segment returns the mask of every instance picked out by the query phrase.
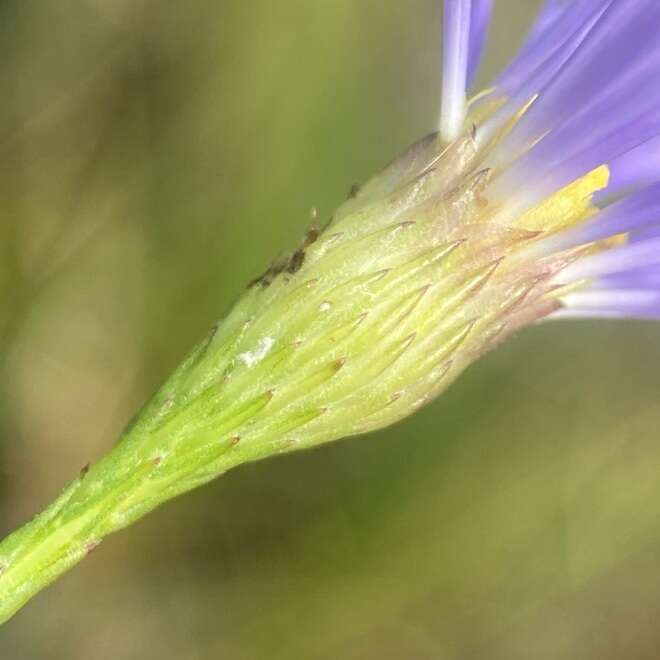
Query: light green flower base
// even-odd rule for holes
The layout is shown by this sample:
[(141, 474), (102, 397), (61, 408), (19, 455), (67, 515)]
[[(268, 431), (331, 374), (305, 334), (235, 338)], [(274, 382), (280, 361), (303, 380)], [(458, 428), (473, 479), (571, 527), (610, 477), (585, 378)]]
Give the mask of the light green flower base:
[(214, 479), (236, 465), (384, 427), (410, 414), (445, 389), (468, 365), (514, 330), (552, 312), (558, 305), (551, 277), (566, 264), (559, 256), (550, 261), (530, 259), (528, 248), (556, 223), (565, 226), (588, 215), (590, 194), (606, 182), (607, 170), (598, 170), (506, 225), (497, 221), (498, 202), (487, 197), (490, 172), (481, 168), (489, 149), (478, 150), (473, 129), (448, 146), (432, 135), (415, 145), (346, 202), (323, 231), (310, 229), (295, 252), (274, 264), (250, 286), (228, 315), (182, 364), (126, 430), (119, 444), (104, 459), (84, 470), (45, 511), (0, 543), (0, 622), (6, 621), (29, 599), (96, 548), (105, 536), (124, 528), (165, 501)]

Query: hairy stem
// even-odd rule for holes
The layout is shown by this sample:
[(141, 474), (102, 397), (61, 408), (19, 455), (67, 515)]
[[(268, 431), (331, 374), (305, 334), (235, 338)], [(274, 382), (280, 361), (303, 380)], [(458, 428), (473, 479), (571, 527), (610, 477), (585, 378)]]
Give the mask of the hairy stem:
[[(160, 474), (160, 461), (153, 460), (136, 464), (130, 441), (119, 445), (99, 463), (82, 471), (50, 506), (0, 543), (0, 624), (8, 620), (35, 595), (91, 553), (106, 536), (131, 524), (164, 501), (177, 495), (183, 490), (199, 485), (206, 479), (184, 481), (188, 488), (179, 484), (180, 474)], [(215, 477), (237, 462), (235, 456), (215, 464), (213, 473)]]

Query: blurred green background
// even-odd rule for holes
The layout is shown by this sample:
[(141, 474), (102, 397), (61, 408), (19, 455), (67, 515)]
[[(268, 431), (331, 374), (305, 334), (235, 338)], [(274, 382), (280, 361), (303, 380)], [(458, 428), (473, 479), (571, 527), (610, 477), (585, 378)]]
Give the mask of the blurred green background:
[[(470, 369), (442, 398), (414, 417), (387, 431), (237, 469), (215, 483), (165, 506), (129, 530), (110, 538), (85, 563), (40, 596), (0, 631), (2, 659), (133, 660), (527, 659), (657, 658), (660, 645), (660, 326), (645, 323), (565, 322), (531, 328)], [(1, 0), (0, 16), (0, 536), (40, 509), (86, 463), (101, 457), (137, 408), (254, 276), (298, 241), (314, 209), (325, 219), (348, 191), (435, 124), (439, 101), (440, 0), (187, 0)], [(515, 52), (538, 6), (536, 1), (498, 0), (482, 84)]]

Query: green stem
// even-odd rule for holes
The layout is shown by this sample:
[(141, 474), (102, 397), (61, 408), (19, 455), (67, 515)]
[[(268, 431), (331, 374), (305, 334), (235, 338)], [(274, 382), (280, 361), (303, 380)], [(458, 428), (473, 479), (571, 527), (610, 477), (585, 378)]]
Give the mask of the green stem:
[[(106, 536), (127, 526), (166, 500), (195, 485), (201, 484), (203, 480), (182, 479), (181, 471), (161, 470), (161, 460), (137, 461), (132, 443), (125, 441), (119, 445), (99, 463), (81, 472), (49, 507), (0, 543), (0, 624), (4, 623), (35, 595), (91, 553)], [(214, 460), (213, 477), (242, 460), (234, 455), (230, 460), (220, 455), (220, 461)], [(199, 463), (191, 465), (186, 476), (191, 477), (201, 467)]]

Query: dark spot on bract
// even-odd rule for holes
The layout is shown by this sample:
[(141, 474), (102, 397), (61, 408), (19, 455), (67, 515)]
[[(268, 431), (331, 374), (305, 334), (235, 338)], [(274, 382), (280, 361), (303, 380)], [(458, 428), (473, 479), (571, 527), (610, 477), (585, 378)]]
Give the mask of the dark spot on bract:
[(271, 285), (277, 276), (283, 273), (294, 274), (299, 271), (304, 263), (306, 256), (305, 250), (311, 245), (318, 240), (321, 232), (317, 227), (311, 227), (307, 231), (303, 239), (301, 246), (291, 254), (272, 263), (270, 267), (260, 276), (249, 283), (249, 288), (259, 285), (265, 288)]
[(317, 241), (321, 233), (319, 229), (315, 227), (310, 227), (307, 231), (303, 243), (303, 249), (308, 247)]
[(360, 191), (360, 186), (357, 184), (353, 184), (350, 189), (348, 194), (348, 198), (351, 199), (356, 198)]
[(305, 254), (304, 249), (298, 249), (290, 257), (286, 267), (286, 272), (292, 274), (296, 273), (302, 266), (304, 262), (305, 258)]
[(101, 543), (102, 539), (96, 539), (86, 544), (85, 548), (86, 552), (87, 555), (91, 554)]

